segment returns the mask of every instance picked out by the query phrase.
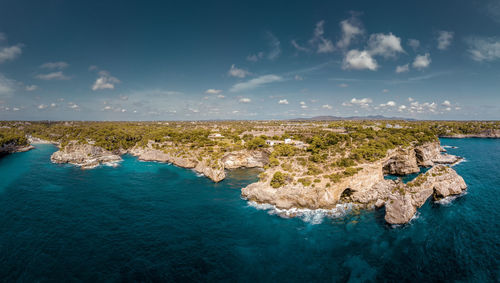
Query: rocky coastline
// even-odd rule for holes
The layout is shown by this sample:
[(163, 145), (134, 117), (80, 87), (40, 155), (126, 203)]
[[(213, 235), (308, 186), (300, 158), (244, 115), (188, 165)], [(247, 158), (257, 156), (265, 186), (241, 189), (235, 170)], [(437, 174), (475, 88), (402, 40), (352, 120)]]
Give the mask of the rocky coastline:
[[(339, 182), (330, 186), (319, 183), (318, 186), (306, 186), (300, 183), (290, 183), (278, 189), (272, 187), (269, 179), (253, 183), (242, 189), (242, 197), (250, 201), (260, 204), (269, 204), (279, 209), (332, 209), (340, 202), (354, 203), (363, 208), (379, 207), (386, 206), (386, 221), (390, 224), (401, 224), (408, 223), (415, 214), (417, 209), (432, 195), (436, 199), (462, 193), (466, 188), (464, 180), (451, 168), (441, 164), (453, 164), (462, 158), (455, 156), (441, 153), (442, 149), (439, 143), (435, 142), (415, 147), (397, 149), (389, 151), (386, 157), (379, 161), (373, 163), (361, 165), (359, 171), (352, 176), (343, 179)], [(397, 181), (384, 179), (384, 174), (403, 175), (419, 172), (421, 166), (433, 167), (424, 174), (420, 174), (415, 180), (407, 184)]]
[(13, 143), (10, 143), (0, 146), (0, 155), (5, 155), (18, 152), (25, 152), (30, 150), (34, 148), (34, 146), (30, 145), (20, 145)]
[(500, 130), (496, 129), (489, 129), (483, 131), (479, 133), (471, 134), (450, 134), (440, 135), (440, 138), (458, 138), (456, 139), (464, 138), (500, 138)]
[[(242, 198), (256, 203), (272, 205), (279, 209), (332, 209), (342, 202), (353, 203), (363, 208), (385, 207), (387, 224), (407, 224), (414, 216), (417, 210), (430, 197), (437, 199), (462, 193), (467, 187), (463, 179), (451, 168), (441, 164), (454, 164), (462, 158), (452, 155), (446, 154), (438, 141), (422, 145), (390, 150), (386, 157), (376, 162), (359, 165), (359, 171), (335, 184), (331, 185), (320, 183), (312, 186), (300, 183), (290, 183), (278, 188), (273, 188), (270, 184), (270, 179), (260, 180), (241, 189)], [(137, 145), (128, 150), (109, 151), (92, 144), (72, 141), (50, 156), (53, 163), (70, 163), (85, 169), (93, 168), (101, 164), (115, 163), (122, 160), (121, 155), (128, 154), (135, 156), (140, 160), (170, 163), (183, 168), (187, 168), (204, 175), (215, 182), (221, 182), (226, 176), (226, 170), (257, 167), (264, 168), (269, 162), (271, 151), (267, 149), (263, 150), (242, 150), (224, 153), (218, 160), (211, 161), (206, 158), (196, 158), (194, 154), (190, 155), (181, 154), (174, 151), (160, 149), (152, 140), (145, 146)], [(407, 184), (397, 181), (384, 179), (384, 175), (388, 174), (401, 176), (419, 172), (421, 167), (433, 167)], [(273, 174), (273, 168), (266, 168), (264, 173)]]

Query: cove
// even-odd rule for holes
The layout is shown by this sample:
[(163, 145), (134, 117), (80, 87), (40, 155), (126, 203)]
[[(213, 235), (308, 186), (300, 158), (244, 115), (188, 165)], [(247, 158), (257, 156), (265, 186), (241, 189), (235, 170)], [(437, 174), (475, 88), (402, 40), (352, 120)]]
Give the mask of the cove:
[(493, 139), (442, 139), (441, 144), (458, 147), (447, 149), (450, 153), (465, 157), (466, 161), (453, 167), (469, 185), (467, 194), (442, 204), (428, 202), (419, 211), (418, 217), (408, 225), (396, 229), (385, 224), (383, 210), (362, 211), (335, 218), (324, 218), (317, 224), (298, 218), (286, 219), (252, 207), (240, 197), (240, 188), (257, 180), (258, 170), (234, 170), (221, 183), (214, 183), (192, 171), (161, 163), (142, 162), (128, 155), (116, 168), (103, 166), (90, 170), (82, 170), (74, 166), (51, 164), (49, 156), (57, 149), (51, 145), (37, 145), (36, 150), (9, 155), (0, 159), (0, 277), (6, 281), (278, 281), (405, 281), (430, 280), (497, 281), (499, 276), (500, 228), (497, 224), (500, 181), (500, 141)]

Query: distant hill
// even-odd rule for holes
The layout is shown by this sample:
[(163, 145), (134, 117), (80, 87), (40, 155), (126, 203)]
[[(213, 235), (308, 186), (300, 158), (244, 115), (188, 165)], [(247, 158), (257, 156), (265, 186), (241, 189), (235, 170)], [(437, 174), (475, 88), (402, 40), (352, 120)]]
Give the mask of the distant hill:
[(328, 116), (317, 116), (309, 118), (300, 118), (292, 119), (290, 120), (301, 121), (329, 121), (350, 120), (402, 120), (413, 121), (417, 119), (415, 119), (398, 117), (388, 117), (380, 115), (372, 115), (370, 116), (352, 116), (348, 117)]

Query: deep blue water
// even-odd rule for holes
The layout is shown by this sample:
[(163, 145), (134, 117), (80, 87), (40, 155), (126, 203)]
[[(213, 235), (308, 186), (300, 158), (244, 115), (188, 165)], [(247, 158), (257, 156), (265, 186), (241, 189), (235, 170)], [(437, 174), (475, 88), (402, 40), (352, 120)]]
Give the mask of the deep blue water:
[(256, 209), (240, 198), (240, 188), (256, 180), (256, 171), (237, 170), (221, 183), (215, 184), (191, 171), (164, 164), (138, 161), (128, 156), (117, 168), (101, 167), (91, 170), (82, 170), (72, 166), (51, 164), (48, 158), (56, 147), (40, 144), (35, 150), (11, 155), (0, 159), (0, 278), (4, 281), (218, 281), (348, 281), (352, 282), (375, 281), (461, 281), (486, 282), (499, 280), (500, 236), (500, 140), (484, 139), (443, 139), (442, 144), (458, 146), (448, 152), (466, 157), (467, 161), (454, 167), (465, 179), (469, 187), (468, 193), (445, 205), (428, 202), (420, 210), (419, 217), (406, 226), (395, 228), (387, 226), (383, 221), (384, 211), (367, 211), (335, 219), (325, 218), (321, 224), (313, 224), (297, 218), (287, 219)]

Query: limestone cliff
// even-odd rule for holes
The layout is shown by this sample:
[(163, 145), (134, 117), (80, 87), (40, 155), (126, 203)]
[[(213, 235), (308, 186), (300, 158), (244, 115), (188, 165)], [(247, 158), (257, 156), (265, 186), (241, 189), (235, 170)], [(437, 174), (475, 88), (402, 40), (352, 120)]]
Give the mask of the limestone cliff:
[(180, 155), (155, 148), (155, 143), (151, 141), (145, 146), (136, 146), (129, 151), (129, 153), (144, 161), (150, 161), (167, 162), (183, 168), (191, 168), (195, 171), (206, 176), (215, 182), (222, 181), (226, 176), (225, 169), (234, 169), (244, 167), (248, 168), (255, 167), (262, 167), (269, 162), (269, 153), (265, 151), (252, 151), (244, 150), (226, 153), (221, 159), (210, 162), (208, 158), (202, 157), (201, 160), (196, 158), (192, 154)]
[(418, 165), (420, 166), (429, 167), (433, 166), (435, 164), (452, 164), (457, 162), (461, 160), (462, 158), (453, 155), (447, 154), (443, 154), (441, 153), (443, 150), (438, 142), (430, 142), (432, 143), (427, 143), (423, 145), (415, 147), (415, 151)]
[(415, 173), (421, 171), (417, 164), (416, 152), (412, 146), (407, 148), (400, 148), (393, 151), (389, 154), (390, 156), (388, 160), (384, 163), (383, 168), (384, 174), (401, 175), (405, 175)]
[[(367, 164), (359, 172), (352, 176), (344, 178), (338, 183), (327, 186), (319, 184), (316, 186), (305, 186), (300, 183), (289, 183), (282, 187), (275, 189), (270, 184), (270, 178), (251, 184), (242, 189), (242, 196), (247, 199), (255, 202), (272, 204), (281, 209), (298, 208), (306, 208), (313, 209), (334, 207), (339, 201), (343, 192), (347, 189), (354, 191), (361, 191), (383, 180), (382, 166), (381, 162), (371, 164)], [(272, 176), (273, 171), (269, 170), (265, 172)]]
[(269, 152), (264, 150), (259, 151), (255, 150), (250, 151), (248, 150), (237, 151), (228, 153), (224, 155), (224, 156), (221, 160), (224, 165), (224, 168), (228, 169), (245, 168), (264, 167), (269, 161)]
[(55, 163), (68, 163), (80, 166), (85, 169), (93, 168), (101, 164), (106, 163), (121, 161), (122, 160), (120, 156), (115, 154), (100, 147), (89, 144), (78, 143), (77, 141), (72, 141), (58, 151), (52, 154), (51, 161)]
[(453, 169), (442, 165), (437, 165), (408, 184), (399, 184), (387, 198), (385, 202), (386, 211), (385, 220), (391, 224), (403, 224), (409, 222), (415, 214), (417, 209), (423, 205), (430, 196), (433, 196), (435, 200), (452, 195), (461, 194), (467, 187), (463, 178), (456, 173)]
[(500, 138), (500, 129), (489, 129), (485, 130), (480, 132), (481, 133), (471, 134), (450, 134), (442, 135), (439, 137), (448, 138)]
[(23, 152), (28, 151), (34, 148), (32, 145), (20, 145), (13, 143), (8, 143), (0, 146), (0, 155), (8, 154), (18, 152)]

